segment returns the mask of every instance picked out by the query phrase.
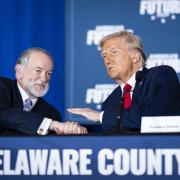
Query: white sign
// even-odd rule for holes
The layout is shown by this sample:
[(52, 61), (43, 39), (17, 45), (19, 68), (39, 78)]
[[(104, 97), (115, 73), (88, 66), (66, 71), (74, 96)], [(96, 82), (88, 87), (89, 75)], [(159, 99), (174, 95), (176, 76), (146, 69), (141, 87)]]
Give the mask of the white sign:
[(88, 88), (86, 92), (86, 98), (85, 102), (88, 104), (92, 104), (91, 103), (95, 104), (97, 109), (101, 109), (101, 103), (103, 103), (106, 99), (118, 85), (119, 84), (95, 84), (95, 87), (93, 88)]
[(126, 30), (133, 33), (133, 30), (131, 29), (125, 29), (125, 26), (123, 25), (97, 25), (94, 30), (92, 29), (88, 30), (87, 32), (87, 36), (86, 43), (88, 46), (95, 45), (96, 45), (98, 50), (100, 50), (99, 44), (101, 40), (103, 37), (116, 32)]
[(166, 19), (169, 18), (172, 20), (176, 20), (176, 15), (179, 15), (180, 13), (180, 0), (141, 0), (140, 3), (140, 10), (139, 8), (140, 15), (150, 15), (151, 20), (153, 21), (157, 19), (161, 19), (160, 22), (164, 24), (165, 22), (166, 24)]
[[(29, 179), (28, 177), (33, 175), (35, 180), (37, 175), (42, 176), (46, 179), (45, 175), (52, 176), (62, 176), (58, 179), (68, 179), (68, 175), (74, 175), (74, 179), (78, 179), (78, 175), (83, 176), (92, 177), (97, 172), (103, 176), (99, 179), (106, 179), (103, 177), (111, 176), (115, 177), (115, 175), (123, 177), (131, 174), (133, 180), (137, 178), (133, 176), (140, 177), (144, 175), (148, 175), (152, 177), (154, 175), (158, 175), (158, 177), (165, 176), (169, 176), (175, 174), (180, 175), (180, 148), (158, 148), (154, 149), (150, 148), (145, 148), (137, 149), (133, 147), (129, 149), (123, 148), (119, 148), (113, 150), (109, 148), (103, 148), (97, 151), (97, 154), (93, 154), (93, 149), (61, 149), (63, 150), (55, 149), (18, 149), (16, 153), (13, 149), (0, 149), (0, 179), (6, 179), (5, 176), (16, 176), (25, 175)], [(94, 170), (93, 166), (97, 166)], [(108, 179), (114, 179), (113, 177)]]
[(177, 73), (180, 73), (180, 61), (179, 54), (177, 53), (160, 53), (156, 54), (150, 54), (148, 58), (147, 57), (146, 66), (149, 68), (161, 65), (168, 65), (172, 67)]
[(141, 133), (165, 133), (176, 132), (180, 132), (180, 116), (160, 116), (156, 117), (142, 117), (141, 124)]

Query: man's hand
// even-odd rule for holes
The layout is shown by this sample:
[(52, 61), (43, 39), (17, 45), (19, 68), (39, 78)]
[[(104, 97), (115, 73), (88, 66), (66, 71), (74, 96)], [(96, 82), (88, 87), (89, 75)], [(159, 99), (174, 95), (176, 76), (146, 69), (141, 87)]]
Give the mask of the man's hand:
[(57, 134), (60, 135), (65, 134), (63, 135), (74, 134), (86, 134), (88, 133), (86, 128), (81, 126), (82, 125), (78, 125), (80, 124), (76, 122), (64, 122), (52, 121), (50, 125), (49, 130), (53, 131)]
[(66, 110), (68, 111), (68, 112), (79, 115), (83, 116), (88, 119), (91, 120), (96, 121), (94, 122), (99, 122), (100, 120), (100, 113), (102, 113), (89, 108), (70, 108)]

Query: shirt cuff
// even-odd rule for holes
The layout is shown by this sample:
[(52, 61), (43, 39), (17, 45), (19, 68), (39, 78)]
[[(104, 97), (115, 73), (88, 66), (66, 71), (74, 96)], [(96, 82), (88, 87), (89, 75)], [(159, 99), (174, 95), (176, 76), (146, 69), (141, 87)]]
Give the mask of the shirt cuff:
[(102, 125), (103, 116), (104, 112), (103, 110), (100, 114), (100, 120), (99, 120)]
[(44, 118), (37, 131), (37, 134), (40, 135), (44, 135), (48, 134), (49, 130), (49, 127), (52, 121), (52, 119), (46, 118)]

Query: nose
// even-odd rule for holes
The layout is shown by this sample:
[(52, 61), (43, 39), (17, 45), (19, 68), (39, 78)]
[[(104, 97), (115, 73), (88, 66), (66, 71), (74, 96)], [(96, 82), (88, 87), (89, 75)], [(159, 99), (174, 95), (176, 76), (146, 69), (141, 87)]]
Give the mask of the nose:
[(48, 80), (49, 80), (45, 71), (42, 71), (40, 76), (40, 80), (43, 82), (48, 82)]
[(104, 59), (104, 63), (107, 65), (110, 64), (110, 59), (108, 54)]

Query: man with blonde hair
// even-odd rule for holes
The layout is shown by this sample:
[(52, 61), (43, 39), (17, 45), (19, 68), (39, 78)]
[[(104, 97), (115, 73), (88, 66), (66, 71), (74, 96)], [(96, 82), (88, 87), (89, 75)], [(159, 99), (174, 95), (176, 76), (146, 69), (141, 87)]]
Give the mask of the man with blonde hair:
[(102, 111), (100, 112), (87, 108), (74, 108), (68, 109), (69, 112), (80, 115), (97, 122), (101, 122), (104, 131), (110, 131), (115, 129), (119, 132), (128, 131), (139, 131), (141, 123), (141, 116), (171, 116), (180, 113), (180, 86), (176, 72), (169, 66), (160, 66), (147, 69), (145, 65), (146, 58), (141, 41), (139, 37), (127, 31), (121, 31), (109, 35), (103, 38), (100, 43), (101, 48), (101, 52), (108, 75), (119, 84), (119, 85), (109, 96), (102, 105)]

